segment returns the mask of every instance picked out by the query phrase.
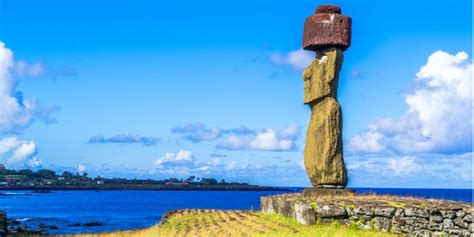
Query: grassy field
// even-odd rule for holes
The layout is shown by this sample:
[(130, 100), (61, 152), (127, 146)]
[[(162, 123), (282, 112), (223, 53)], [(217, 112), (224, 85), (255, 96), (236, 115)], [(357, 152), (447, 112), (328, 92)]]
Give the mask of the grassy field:
[(274, 214), (270, 215), (255, 211), (238, 211), (206, 210), (194, 209), (179, 211), (170, 217), (165, 223), (145, 229), (119, 232), (83, 235), (75, 235), (77, 236), (104, 237), (167, 236), (270, 236), (321, 236), (334, 237), (357, 236), (377, 237), (392, 236), (397, 236), (392, 234), (347, 227), (336, 222), (329, 224), (302, 225), (293, 220), (280, 215)]

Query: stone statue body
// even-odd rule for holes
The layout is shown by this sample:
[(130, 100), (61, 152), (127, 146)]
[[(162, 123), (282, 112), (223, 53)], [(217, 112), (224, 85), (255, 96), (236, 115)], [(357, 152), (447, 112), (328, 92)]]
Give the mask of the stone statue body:
[(303, 73), (304, 85), (304, 103), (309, 105), (311, 109), (311, 115), (306, 137), (304, 156), (304, 165), (314, 189), (305, 189), (304, 195), (340, 194), (344, 195), (353, 193), (347, 189), (341, 190), (347, 185), (348, 179), (343, 157), (342, 132), (342, 115), (341, 108), (337, 100), (337, 91), (339, 75), (343, 60), (343, 51), (350, 47), (351, 41), (351, 17), (342, 15), (340, 7), (333, 5), (320, 5), (312, 15), (305, 19), (302, 43), (304, 50), (316, 51), (316, 57)]
[(304, 84), (304, 103), (309, 105), (311, 109), (311, 116), (309, 125), (307, 130), (304, 157), (304, 164), (311, 182), (314, 187), (322, 187), (341, 188), (347, 186), (347, 174), (343, 159), (342, 146), (342, 117), (341, 108), (337, 100), (337, 92), (339, 72), (341, 68), (343, 59), (343, 54), (342, 49), (333, 47), (317, 50), (317, 55), (311, 64), (305, 70), (303, 74)]

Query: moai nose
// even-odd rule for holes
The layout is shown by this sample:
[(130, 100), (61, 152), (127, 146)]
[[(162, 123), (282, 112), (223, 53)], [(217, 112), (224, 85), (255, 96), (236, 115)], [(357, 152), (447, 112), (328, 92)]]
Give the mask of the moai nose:
[(316, 9), (316, 13), (310, 16), (305, 20), (303, 36), (303, 48), (307, 50), (316, 51), (324, 48), (337, 47), (345, 50), (351, 45), (351, 18), (347, 16), (341, 15), (341, 8), (334, 5), (321, 5)]

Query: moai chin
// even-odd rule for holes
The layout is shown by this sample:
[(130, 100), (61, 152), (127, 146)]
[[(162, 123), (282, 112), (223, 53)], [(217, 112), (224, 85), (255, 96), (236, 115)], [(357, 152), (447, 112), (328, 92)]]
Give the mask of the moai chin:
[(311, 117), (307, 131), (304, 155), (304, 165), (313, 186), (317, 188), (344, 188), (347, 184), (347, 173), (343, 159), (342, 136), (342, 117), (341, 108), (337, 100), (338, 79), (343, 60), (343, 51), (349, 47), (351, 42), (351, 18), (341, 15), (340, 7), (332, 5), (322, 5), (317, 8), (316, 13), (307, 18), (304, 25), (303, 42), (303, 49), (316, 51), (316, 57), (303, 73), (304, 87), (304, 103), (309, 105), (311, 109)]

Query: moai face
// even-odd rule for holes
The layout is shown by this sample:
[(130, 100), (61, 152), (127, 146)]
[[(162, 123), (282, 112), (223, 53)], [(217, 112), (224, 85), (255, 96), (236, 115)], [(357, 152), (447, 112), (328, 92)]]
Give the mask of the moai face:
[(303, 48), (307, 50), (316, 51), (323, 48), (334, 47), (340, 48), (344, 50), (350, 46), (351, 42), (351, 17), (341, 15), (341, 10), (338, 6), (328, 5), (322, 5), (317, 8), (316, 13), (310, 16), (305, 20), (303, 38)]
[(342, 49), (332, 47), (330, 48), (322, 49), (317, 51), (317, 55), (310, 66), (305, 69), (303, 73), (304, 87), (304, 103), (309, 104), (322, 98), (328, 96), (337, 97), (337, 90), (339, 74), (342, 65), (343, 57)]

